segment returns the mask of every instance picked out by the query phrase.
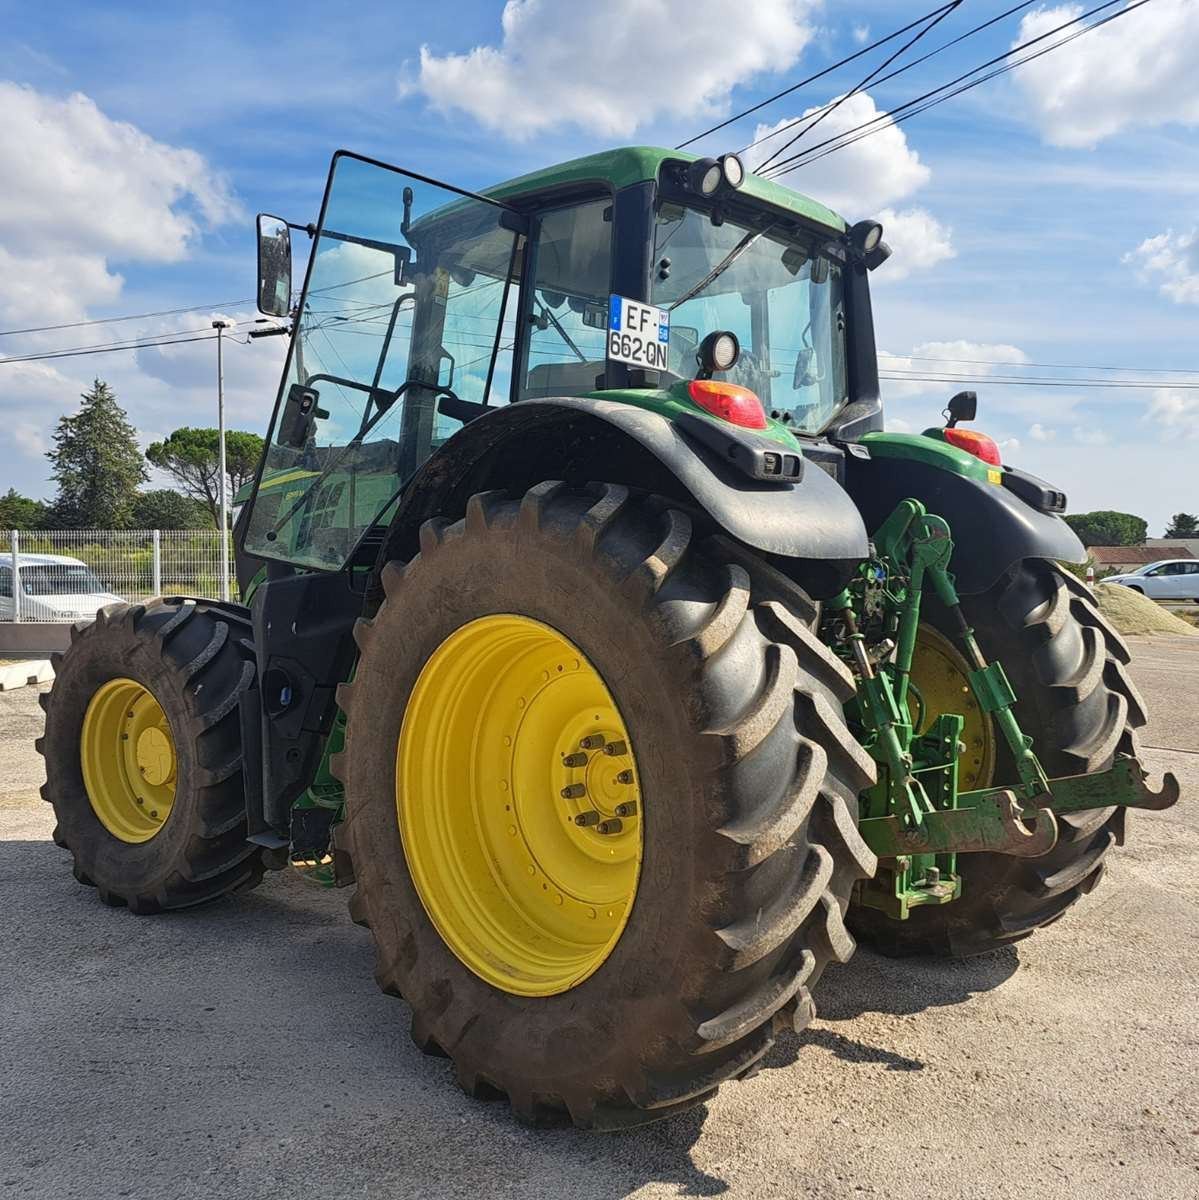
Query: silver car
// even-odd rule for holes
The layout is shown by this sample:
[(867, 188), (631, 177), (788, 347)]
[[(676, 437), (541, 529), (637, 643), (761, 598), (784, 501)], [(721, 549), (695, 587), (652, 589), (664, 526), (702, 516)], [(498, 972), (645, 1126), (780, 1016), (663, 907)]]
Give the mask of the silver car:
[(1118, 574), (1106, 577), (1101, 582), (1121, 584), (1157, 600), (1191, 601), (1199, 604), (1199, 559), (1173, 559), (1150, 563), (1132, 572)]

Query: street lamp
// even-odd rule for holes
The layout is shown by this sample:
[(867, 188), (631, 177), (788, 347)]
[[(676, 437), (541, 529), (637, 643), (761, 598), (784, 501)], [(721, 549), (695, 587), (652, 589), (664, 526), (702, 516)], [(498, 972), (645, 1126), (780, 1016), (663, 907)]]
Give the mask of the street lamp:
[(235, 328), (235, 322), (219, 316), (212, 321), (212, 326), (217, 332), (218, 398), (218, 435), (219, 439), (218, 464), (220, 544), (220, 599), (227, 602), (229, 598), (229, 543), (226, 448), (223, 384), (223, 344), (222, 337), (224, 330)]

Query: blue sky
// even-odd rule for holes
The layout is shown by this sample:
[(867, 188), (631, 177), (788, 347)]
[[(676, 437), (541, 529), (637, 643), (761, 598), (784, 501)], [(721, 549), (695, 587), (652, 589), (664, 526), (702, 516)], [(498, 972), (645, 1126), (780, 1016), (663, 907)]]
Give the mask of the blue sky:
[[(813, 0), (610, 0), (589, 8), (559, 0), (289, 6), (285, 7), (0, 2), (5, 37), (0, 45), (0, 330), (199, 305), (200, 312), (0, 338), (0, 355), (21, 356), (158, 333), (202, 331), (216, 311), (252, 321), (254, 211), (313, 220), (331, 151), (343, 146), (472, 188), (621, 142), (673, 144), (917, 17), (925, 4), (883, 2), (847, 5)], [(1199, 390), (1167, 386), (1199, 380), (1199, 73), (1199, 0), (1152, 0), (1134, 13), (1044, 58), (792, 175), (786, 181), (854, 217), (882, 215), (896, 256), (874, 276), (878, 342), (889, 374), (948, 373), (1050, 380), (1064, 386), (886, 381), (889, 422), (896, 428), (923, 428), (959, 386), (977, 386), (981, 427), (1002, 441), (1007, 460), (1065, 485), (1075, 510), (1112, 506), (1143, 514), (1158, 534), (1173, 511), (1198, 511)], [(55, 420), (96, 373), (112, 382), (144, 441), (184, 424), (215, 424), (213, 347), (203, 342), (155, 350), (0, 365), (0, 486), (48, 496), (44, 450)], [(889, 83), (852, 98), (825, 127), (868, 119), (1081, 12), (1081, 7), (1034, 5)], [(233, 425), (262, 430), (274, 397), (282, 339), (230, 347), (226, 371)], [(703, 146), (725, 151), (852, 88), (885, 51), (851, 65), (713, 136)], [(930, 49), (1012, 5), (1010, 0), (967, 0), (919, 45)], [(1175, 376), (1050, 369), (1028, 363), (1179, 371)], [(1072, 381), (1153, 379), (1161, 388), (1116, 390)]]

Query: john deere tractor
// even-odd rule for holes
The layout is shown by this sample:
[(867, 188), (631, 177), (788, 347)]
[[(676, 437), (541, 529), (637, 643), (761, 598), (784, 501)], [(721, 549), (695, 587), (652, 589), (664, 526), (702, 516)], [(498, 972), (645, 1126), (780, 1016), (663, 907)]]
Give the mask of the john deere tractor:
[[(407, 1002), (416, 1043), (450, 1059), (469, 1094), (507, 1097), (519, 1118), (615, 1129), (672, 1115), (755, 1071), (780, 1031), (805, 1027), (820, 973), (864, 941), (887, 954), (973, 955), (1008, 945), (1053, 922), (1097, 884), (1130, 808), (1165, 808), (1179, 797), (1175, 779), (1148, 787), (1134, 737), (1146, 714), (1126, 671), (1128, 650), (1063, 563), (1083, 560), (1059, 489), (1003, 462), (992, 439), (967, 427), (976, 398), (954, 396), (944, 424), (916, 435), (884, 433), (868, 280), (889, 254), (876, 221), (850, 225), (818, 203), (746, 172), (739, 160), (630, 147), (569, 162), (475, 194), (347, 152), (335, 154), (316, 225), (259, 218), (259, 308), (292, 319), (291, 343), (264, 457), (235, 529), (241, 604), (174, 596), (102, 609), (57, 664), (42, 743), (58, 841), (103, 902), (147, 915), (212, 901), (290, 863), (317, 880), (354, 887), (349, 911), (374, 937), (380, 987)], [(291, 281), (293, 229), (312, 240), (298, 302)]]

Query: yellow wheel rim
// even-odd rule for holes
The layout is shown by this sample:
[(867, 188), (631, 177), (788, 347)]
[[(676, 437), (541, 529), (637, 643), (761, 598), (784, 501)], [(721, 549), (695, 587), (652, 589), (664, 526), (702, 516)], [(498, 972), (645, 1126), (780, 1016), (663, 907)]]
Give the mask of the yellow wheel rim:
[(473, 621), (453, 632), (427, 660), (412, 691), (399, 738), (396, 775), (398, 821), (407, 863), (424, 908), (446, 944), (469, 969), (493, 986), (517, 995), (546, 996), (568, 991), (592, 974), (608, 957), (625, 927), (636, 893), (643, 843), (640, 794), (632, 743), (614, 701), (597, 670), (577, 647), (550, 626), (517, 615), (494, 615)]
[(165, 713), (151, 692), (141, 684), (125, 677), (107, 681), (92, 697), (83, 720), (80, 743), (82, 774), (91, 806), (100, 822), (113, 836), (127, 843), (143, 843), (154, 837), (165, 824), (174, 803), (177, 765), (174, 739)]
[[(933, 718), (942, 713), (960, 713), (965, 719), (961, 740), (966, 748), (959, 758), (959, 788), (964, 791), (989, 786), (994, 772), (996, 741), (993, 723), (981, 709), (969, 685), (969, 665), (963, 656), (945, 636), (929, 625), (921, 624), (913, 657), (911, 678), (924, 704), (922, 725), (918, 733), (927, 732)], [(909, 697), (909, 708), (914, 721), (917, 716), (917, 705)]]

